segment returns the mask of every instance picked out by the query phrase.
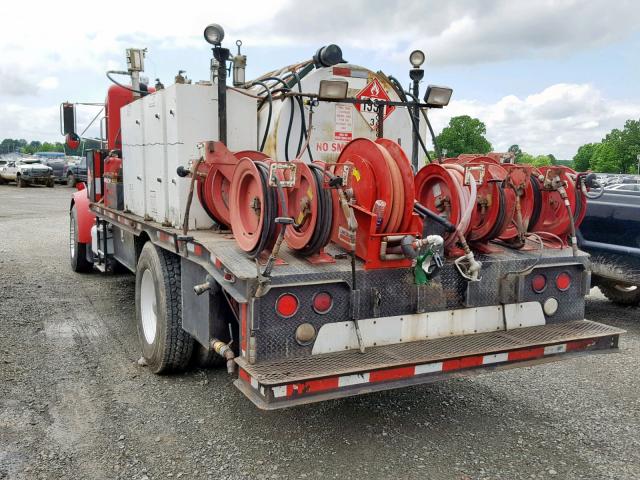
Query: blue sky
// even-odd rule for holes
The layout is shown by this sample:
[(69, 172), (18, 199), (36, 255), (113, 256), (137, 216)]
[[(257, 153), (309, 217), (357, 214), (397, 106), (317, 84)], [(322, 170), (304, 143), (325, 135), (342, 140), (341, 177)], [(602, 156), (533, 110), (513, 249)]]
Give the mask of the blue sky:
[[(53, 3), (29, 1), (2, 3), (0, 16), (13, 19), (0, 29), (0, 50), (4, 59), (0, 67), (0, 137), (61, 140), (58, 130), (58, 106), (61, 101), (102, 101), (108, 85), (104, 70), (124, 68), (124, 48), (132, 46), (149, 48), (145, 74), (169, 84), (180, 68), (195, 80), (208, 78), (209, 50), (201, 35), (205, 24), (216, 21), (227, 30), (226, 42), (231, 48), (238, 37), (244, 41), (243, 51), (248, 57), (248, 78), (311, 56), (320, 45), (339, 43), (347, 60), (407, 80), (409, 51), (418, 47), (427, 54), (425, 82), (453, 86), (455, 95), (449, 108), (432, 114), (436, 130), (441, 129), (452, 115), (468, 114), (482, 119), (487, 124), (487, 137), (498, 151), (516, 143), (532, 154), (552, 153), (559, 158), (570, 158), (581, 144), (598, 140), (612, 128), (621, 127), (628, 118), (640, 118), (640, 4), (633, 1), (570, 0), (524, 1), (488, 0), (413, 1), (397, 2), (370, 0), (309, 2), (305, 1), (237, 2), (187, 1), (177, 7), (138, 8), (125, 1), (113, 0), (106, 12), (103, 3), (69, 1), (64, 9)], [(92, 111), (86, 110), (81, 118), (88, 118)]]

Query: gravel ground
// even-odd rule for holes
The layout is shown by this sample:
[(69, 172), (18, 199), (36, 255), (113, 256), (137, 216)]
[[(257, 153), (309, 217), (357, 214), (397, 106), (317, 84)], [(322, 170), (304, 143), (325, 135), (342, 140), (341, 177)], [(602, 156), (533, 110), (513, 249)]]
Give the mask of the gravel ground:
[(438, 478), (449, 479), (584, 478), (640, 478), (640, 384), (637, 371), (640, 354), (639, 310), (614, 307), (595, 290), (587, 303), (587, 317), (626, 329), (620, 353), (588, 356), (557, 363), (340, 400), (274, 412), (261, 412), (235, 389), (225, 371), (193, 371), (177, 376), (155, 376), (135, 362), (139, 357), (134, 321), (134, 281), (131, 275), (108, 276), (72, 274), (68, 265), (67, 244), (69, 189), (62, 187), (17, 189), (12, 185), (0, 186), (0, 479), (101, 479), (230, 478), (273, 479), (298, 478)]

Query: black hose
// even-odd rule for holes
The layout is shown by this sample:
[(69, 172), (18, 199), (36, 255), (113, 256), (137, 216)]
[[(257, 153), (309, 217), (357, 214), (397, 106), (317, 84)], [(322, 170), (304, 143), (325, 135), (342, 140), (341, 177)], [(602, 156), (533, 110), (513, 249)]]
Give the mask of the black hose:
[(542, 205), (542, 196), (538, 182), (537, 178), (533, 173), (530, 177), (530, 181), (532, 186), (533, 194), (533, 209), (531, 217), (529, 221), (528, 231), (534, 231), (540, 216)]
[[(299, 96), (297, 99), (300, 111), (301, 124), (301, 128), (298, 145), (296, 153), (296, 159), (300, 156), (303, 142), (306, 138), (306, 124), (303, 104), (302, 100)], [(299, 93), (303, 93), (302, 92), (301, 80), (296, 71), (291, 71), (296, 81), (298, 87)]]
[(310, 164), (309, 166), (314, 176), (314, 180), (316, 183), (318, 193), (317, 204), (317, 215), (315, 228), (308, 245), (298, 251), (301, 255), (308, 256), (316, 254), (328, 243), (331, 232), (333, 218), (333, 214), (331, 192), (323, 188), (324, 180), (324, 170), (316, 165)]
[[(288, 89), (286, 90), (290, 90), (290, 89), (288, 85), (285, 81), (278, 77), (268, 77), (261, 79), (261, 82), (272, 81), (278, 82), (282, 84), (284, 88)], [(252, 82), (255, 83), (259, 83), (257, 82)]]
[(265, 83), (261, 81), (256, 81), (252, 83), (262, 86), (265, 90), (267, 94), (268, 102), (268, 116), (266, 125), (262, 141), (259, 148), (260, 151), (263, 151), (265, 146), (269, 131), (271, 120), (272, 120), (273, 104), (271, 91)]
[(498, 217), (492, 228), (488, 233), (482, 240), (488, 241), (495, 238), (502, 232), (503, 228), (506, 218), (506, 200), (505, 195), (503, 189), (501, 185), (497, 185), (498, 191), (499, 208), (499, 212)]
[[(305, 119), (303, 106), (302, 99), (298, 98), (299, 103), (300, 103), (302, 123), (302, 128), (306, 145), (306, 149), (308, 153), (310, 162), (314, 161), (310, 145), (310, 141), (307, 141), (310, 134), (307, 130), (306, 120)], [(301, 153), (297, 154), (301, 156)], [(311, 124), (308, 126), (311, 127)]]
[(289, 144), (291, 133), (294, 115), (295, 103), (294, 97), (290, 97), (291, 103), (291, 109), (289, 121), (287, 129), (286, 137), (285, 142), (285, 158), (288, 163), (290, 161), (289, 154)]
[(125, 75), (125, 73), (121, 73), (113, 71), (107, 71), (106, 74), (107, 78), (112, 82), (118, 86), (134, 93), (138, 93), (142, 95), (146, 95), (149, 93), (147, 89), (146, 91), (141, 90), (137, 90), (122, 84), (111, 77), (111, 74), (120, 74)]
[(422, 112), (431, 135), (433, 144), (437, 155), (438, 155), (438, 158), (443, 158), (442, 153), (437, 143), (435, 134), (430, 121), (426, 112)]
[[(441, 156), (438, 150), (435, 138), (435, 135), (427, 116), (423, 112), (423, 117), (424, 117), (429, 128), (432, 139), (436, 153), (439, 159)], [(417, 132), (417, 136), (419, 141), (429, 160), (431, 163), (431, 159), (425, 146), (422, 140), (419, 132), (419, 128), (415, 121), (411, 115), (412, 122), (414, 126), (414, 128)], [(409, 92), (404, 92), (412, 98), (415, 103), (420, 103), (418, 98), (413, 95), (413, 94)]]
[(425, 217), (438, 223), (444, 227), (450, 232), (455, 232), (457, 227), (445, 218), (432, 211), (420, 203), (416, 201), (414, 204), (414, 211), (420, 215), (424, 218)]
[(269, 188), (268, 183), (269, 167), (263, 162), (254, 162), (259, 172), (262, 187), (264, 207), (263, 210), (263, 219), (262, 228), (259, 233), (260, 239), (255, 248), (248, 253), (251, 257), (255, 258), (275, 240), (275, 235), (277, 226), (274, 219), (278, 216), (278, 201), (277, 192), (273, 189)]
[[(420, 133), (419, 128), (409, 108), (407, 108), (407, 111), (412, 124), (413, 131), (415, 132), (423, 151), (427, 158), (430, 163), (432, 162), (430, 155), (421, 137)], [(406, 94), (408, 93), (413, 97), (415, 102), (419, 103), (411, 93), (405, 92), (400, 83), (396, 78), (392, 76), (388, 76), (388, 77), (395, 89), (400, 98), (404, 102), (408, 102)]]

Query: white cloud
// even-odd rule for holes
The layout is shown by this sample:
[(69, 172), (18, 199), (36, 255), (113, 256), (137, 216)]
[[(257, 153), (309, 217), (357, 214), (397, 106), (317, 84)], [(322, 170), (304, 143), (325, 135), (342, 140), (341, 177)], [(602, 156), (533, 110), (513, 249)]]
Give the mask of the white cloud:
[[(0, 126), (1, 138), (10, 138), (58, 142), (63, 141), (63, 137), (60, 131), (60, 104), (38, 107), (30, 107), (15, 103), (0, 103)], [(83, 131), (99, 110), (95, 107), (77, 107), (76, 112), (78, 130)], [(96, 121), (84, 136), (99, 137), (99, 127)]]
[(305, 15), (296, 4), (277, 12), (275, 16), (259, 26), (261, 32), (298, 42), (314, 43), (332, 41), (342, 45), (384, 52), (405, 62), (407, 52), (415, 47), (426, 50), (430, 64), (473, 64), (535, 56), (558, 56), (622, 40), (638, 28), (640, 12), (636, 0), (591, 0), (587, 1), (563, 0), (529, 1), (499, 0), (485, 0), (473, 2), (466, 0), (433, 0), (396, 3), (385, 0), (326, 0), (304, 6)]
[(468, 100), (452, 101), (450, 105), (443, 110), (431, 112), (431, 117), (436, 133), (446, 126), (451, 116), (468, 115), (481, 119), (487, 126), (487, 137), (496, 151), (506, 151), (511, 144), (518, 144), (524, 151), (536, 155), (553, 153), (557, 158), (566, 159), (572, 158), (578, 147), (585, 143), (600, 141), (612, 128), (621, 128), (626, 120), (632, 118), (640, 118), (640, 102), (621, 102), (608, 99), (598, 90), (590, 84), (560, 84), (551, 85), (540, 92), (522, 98), (512, 95), (506, 96), (494, 103), (484, 103)]
[(40, 89), (47, 90), (52, 90), (56, 89), (59, 85), (58, 77), (50, 76), (44, 78), (38, 82), (38, 86)]

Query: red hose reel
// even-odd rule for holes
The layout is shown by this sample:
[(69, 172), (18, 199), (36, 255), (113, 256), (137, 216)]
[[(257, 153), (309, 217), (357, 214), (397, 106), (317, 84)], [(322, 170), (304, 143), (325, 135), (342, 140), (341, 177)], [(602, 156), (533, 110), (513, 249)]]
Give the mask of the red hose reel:
[(355, 231), (349, 228), (349, 222), (340, 199), (339, 191), (333, 191), (334, 225), (330, 240), (348, 250), (355, 248), (355, 255), (365, 261), (365, 268), (391, 268), (410, 265), (411, 261), (406, 258), (397, 258), (384, 252), (404, 234), (418, 235), (420, 231), (419, 221), (413, 211), (413, 205), (415, 196), (411, 164), (401, 147), (396, 143), (387, 139), (379, 139), (375, 141), (359, 137), (347, 144), (343, 149), (331, 173), (346, 180), (344, 192), (357, 224)]
[[(529, 232), (546, 233), (559, 237), (562, 241), (566, 241), (566, 237), (571, 234), (571, 220), (562, 197), (562, 187), (565, 191), (570, 205), (571, 214), (574, 220), (575, 229), (579, 227), (586, 214), (586, 196), (576, 185), (577, 173), (569, 167), (559, 166), (546, 166), (538, 168), (537, 175), (531, 175), (531, 184), (536, 194), (535, 199), (534, 216), (529, 226)], [(560, 183), (561, 188), (557, 188)]]
[(253, 257), (258, 257), (263, 251), (272, 249), (282, 227), (275, 222), (277, 217), (285, 216), (294, 217), (294, 224), (286, 229), (284, 239), (291, 250), (310, 256), (319, 253), (329, 240), (333, 215), (331, 196), (323, 187), (325, 166), (300, 162), (274, 162), (261, 152), (251, 151), (231, 152), (221, 142), (207, 142), (204, 146), (204, 161), (199, 164), (197, 171), (197, 190), (200, 201), (207, 213), (220, 225), (230, 227), (240, 248)]
[[(586, 197), (576, 186), (577, 174), (568, 167), (554, 166), (536, 169), (529, 165), (513, 164), (500, 164), (496, 158), (478, 155), (466, 154), (455, 158), (448, 158), (441, 164), (430, 164), (420, 170), (415, 179), (417, 201), (446, 218), (458, 228), (468, 241), (483, 244), (492, 240), (500, 240), (516, 248), (524, 246), (527, 232), (540, 233), (542, 237), (559, 237), (564, 243), (571, 230), (571, 221), (562, 196), (565, 192), (571, 207), (571, 214), (577, 228), (586, 214)], [(470, 183), (470, 175), (476, 182), (475, 205), (469, 218), (465, 215), (474, 196)], [(450, 247), (456, 242), (456, 235), (450, 234), (446, 244)]]
[[(430, 164), (420, 170), (415, 178), (416, 198), (420, 203), (434, 212), (438, 212), (456, 226), (469, 242), (484, 243), (497, 238), (508, 237), (515, 234), (511, 226), (516, 212), (516, 190), (506, 187), (512, 176), (511, 172), (503, 167), (494, 158), (474, 155), (466, 155), (456, 159), (448, 159), (442, 164)], [(451, 234), (447, 240), (447, 245), (452, 245), (457, 237)]]

